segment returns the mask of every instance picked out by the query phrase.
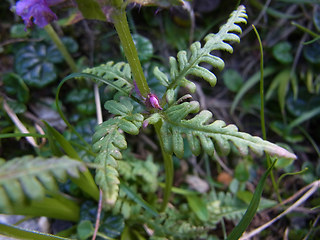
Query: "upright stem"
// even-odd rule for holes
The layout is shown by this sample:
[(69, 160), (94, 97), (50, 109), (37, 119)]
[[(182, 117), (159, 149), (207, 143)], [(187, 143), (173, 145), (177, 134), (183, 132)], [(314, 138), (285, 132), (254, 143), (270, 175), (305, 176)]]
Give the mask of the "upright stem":
[(165, 152), (164, 147), (163, 141), (161, 136), (160, 131), (161, 124), (159, 121), (156, 125), (155, 123), (155, 128), (157, 135), (159, 139), (161, 149), (164, 162), (165, 172), (165, 186), (163, 200), (160, 211), (165, 211), (166, 208), (169, 201), (170, 196), (173, 183), (174, 170), (173, 166), (172, 155)]
[(146, 80), (139, 60), (137, 51), (134, 44), (130, 31), (127, 19), (125, 10), (121, 6), (117, 6), (119, 1), (115, 1), (117, 2), (112, 14), (112, 18), (114, 23), (115, 28), (120, 39), (124, 52), (129, 64), (135, 81), (140, 93), (143, 97), (147, 97), (148, 93), (150, 93), (150, 90)]
[[(263, 139), (266, 140), (266, 129), (265, 125), (264, 106), (264, 79), (263, 62), (263, 48), (260, 36), (257, 30), (253, 24), (252, 26), (259, 42), (260, 50), (260, 70), (261, 74), (260, 79), (260, 94), (261, 106), (260, 113), (261, 123), (261, 127), (262, 131)], [(282, 202), (278, 186), (275, 179), (272, 168), (270, 171), (270, 175), (273, 187), (274, 187), (275, 191), (276, 194), (279, 201), (280, 202)], [(266, 153), (266, 154), (268, 166), (269, 168), (272, 164), (269, 154)]]
[(69, 53), (65, 46), (62, 42), (60, 38), (50, 24), (49, 24), (44, 27), (45, 30), (48, 34), (57, 47), (58, 49), (65, 59), (70, 68), (71, 68), (72, 72), (77, 72), (77, 67), (73, 59)]

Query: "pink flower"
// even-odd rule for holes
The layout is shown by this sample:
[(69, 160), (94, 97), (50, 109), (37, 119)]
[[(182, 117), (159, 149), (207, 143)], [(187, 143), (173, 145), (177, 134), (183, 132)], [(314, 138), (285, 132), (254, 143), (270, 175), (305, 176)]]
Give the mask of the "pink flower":
[(162, 106), (161, 108), (158, 97), (154, 94), (150, 93), (147, 96), (146, 100), (145, 102), (147, 107), (157, 108), (158, 109), (162, 110)]
[(58, 19), (55, 13), (53, 13), (49, 7), (49, 5), (53, 5), (62, 2), (62, 0), (20, 0), (20, 1), (16, 3), (16, 11), (17, 15), (21, 16), (25, 23), (26, 27), (32, 27), (34, 23), (35, 24), (42, 28), (51, 22)]

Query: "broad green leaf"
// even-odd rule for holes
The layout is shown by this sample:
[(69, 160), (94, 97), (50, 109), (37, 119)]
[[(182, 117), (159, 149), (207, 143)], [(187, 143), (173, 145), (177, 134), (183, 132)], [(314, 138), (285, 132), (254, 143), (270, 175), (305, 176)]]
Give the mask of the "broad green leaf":
[(247, 204), (250, 204), (251, 199), (252, 201), (253, 193), (249, 191), (238, 191), (236, 194), (239, 199), (243, 201)]
[(97, 1), (95, 0), (89, 0), (91, 1), (85, 0), (76, 0), (78, 7), (84, 17), (84, 18), (91, 19), (106, 21), (106, 17)]
[(319, 64), (320, 62), (320, 44), (318, 42), (314, 42), (304, 47), (303, 50), (304, 56), (307, 60), (308, 61), (313, 64)]
[(293, 160), (292, 159), (278, 158), (276, 164), (275, 163), (275, 168), (280, 169), (281, 169), (285, 168), (293, 163)]
[[(140, 61), (143, 63), (144, 62), (146, 62), (152, 58), (153, 54), (153, 46), (151, 41), (147, 38), (141, 35), (137, 34), (132, 34), (133, 41), (138, 52), (138, 56)], [(123, 54), (124, 56), (123, 48), (121, 47)]]
[(278, 93), (278, 99), (280, 107), (282, 114), (284, 114), (285, 110), (285, 102), (288, 89), (291, 76), (291, 71), (287, 70), (284, 70), (276, 76), (275, 79), (279, 77), (281, 80), (279, 84)]
[(304, 88), (300, 88), (299, 91), (297, 98), (296, 98), (289, 93), (288, 96), (287, 100), (286, 105), (287, 108), (290, 113), (291, 114), (296, 117), (300, 117), (306, 113), (311, 111), (316, 108), (320, 105), (320, 95), (312, 94), (310, 94), (308, 90)]
[(62, 42), (66, 47), (68, 51), (68, 52), (73, 53), (77, 52), (79, 48), (79, 45), (78, 44), (73, 38), (69, 37), (62, 37), (61, 40)]
[(240, 221), (237, 225), (229, 235), (227, 239), (228, 240), (238, 240), (242, 234), (247, 228), (252, 220), (258, 208), (263, 190), (266, 179), (269, 174), (274, 166), (275, 162), (273, 162), (273, 163), (263, 175), (260, 180), (254, 193), (251, 201), (246, 212)]
[(77, 227), (77, 235), (80, 240), (85, 240), (92, 236), (94, 232), (94, 228), (90, 220), (84, 220), (80, 222)]
[(54, 45), (49, 46), (49, 47), (42, 43), (38, 43), (33, 45), (28, 45), (22, 48), (16, 53), (15, 60), (15, 68), (17, 72), (29, 86), (41, 88), (51, 83), (56, 80), (57, 76), (56, 70), (55, 63), (59, 63), (63, 61), (63, 59), (60, 53)]
[(15, 25), (11, 26), (10, 31), (10, 37), (13, 38), (26, 38), (30, 33), (30, 29), (24, 30), (26, 29), (25, 24), (13, 24)]
[(103, 233), (103, 234), (109, 238), (106, 239), (116, 239), (120, 236), (123, 231), (125, 224), (125, 222), (123, 216), (119, 215), (107, 215), (103, 220), (99, 228), (99, 232)]
[(29, 90), (27, 86), (24, 82), (22, 78), (18, 75), (13, 73), (8, 73), (3, 76), (3, 80), (4, 86), (5, 91), (10, 95), (15, 97), (19, 102), (26, 103), (28, 102), (30, 95)]
[(19, 114), (26, 112), (27, 108), (25, 104), (21, 102), (15, 101), (17, 100), (12, 100), (8, 99), (7, 103), (10, 108), (11, 109), (12, 109), (14, 113)]
[(320, 8), (315, 6), (314, 8), (313, 15), (313, 20), (314, 24), (318, 31), (320, 31)]
[(291, 53), (292, 48), (291, 44), (288, 42), (279, 42), (273, 47), (272, 51), (273, 55), (280, 63), (287, 64), (291, 63), (293, 61), (293, 57), (292, 52)]
[(76, 107), (76, 111), (84, 115), (92, 115), (96, 113), (96, 109), (94, 97), (94, 93), (93, 93), (92, 89), (82, 88), (83, 89), (74, 88), (73, 90), (69, 92), (66, 98), (66, 102), (69, 103), (73, 103)]
[(224, 83), (229, 90), (233, 92), (238, 92), (241, 88), (243, 84), (243, 79), (239, 72), (233, 69), (228, 69), (223, 72), (223, 79)]
[(209, 215), (206, 204), (201, 198), (195, 195), (186, 195), (187, 200), (189, 205), (192, 210), (201, 221), (205, 222), (208, 220), (209, 216)]
[(243, 182), (245, 182), (249, 179), (250, 175), (246, 165), (244, 162), (239, 162), (236, 167), (235, 172), (235, 177), (238, 181)]

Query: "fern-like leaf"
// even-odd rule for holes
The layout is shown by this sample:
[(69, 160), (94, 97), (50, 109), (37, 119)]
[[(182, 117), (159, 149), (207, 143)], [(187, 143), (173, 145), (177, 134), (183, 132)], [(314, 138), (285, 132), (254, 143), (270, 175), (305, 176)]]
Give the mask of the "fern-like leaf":
[(191, 53), (189, 54), (183, 50), (177, 53), (177, 59), (173, 57), (170, 57), (170, 73), (171, 83), (168, 78), (168, 77), (157, 68), (155, 68), (154, 73), (155, 75), (163, 85), (168, 86), (168, 89), (173, 89), (178, 86), (183, 86), (189, 88), (192, 93), (195, 89), (195, 84), (185, 78), (188, 75), (192, 75), (200, 77), (209, 82), (211, 86), (215, 85), (217, 80), (215, 74), (198, 64), (203, 63), (207, 63), (220, 70), (224, 68), (224, 61), (220, 58), (211, 54), (212, 50), (223, 50), (232, 53), (233, 49), (228, 42), (239, 42), (241, 38), (236, 34), (241, 34), (242, 30), (237, 24), (246, 23), (247, 14), (246, 15), (244, 6), (239, 6), (239, 8), (232, 13), (227, 23), (222, 26), (217, 34), (210, 34), (205, 37), (205, 45), (202, 47), (200, 42), (194, 42), (190, 47)]
[(46, 159), (41, 157), (25, 156), (23, 157), (18, 157), (8, 161), (0, 167), (0, 212), (10, 212), (11, 206), (13, 204), (23, 204), (27, 200), (40, 200), (45, 197), (46, 191), (53, 192), (59, 191), (55, 180), (65, 181), (68, 176), (75, 178), (79, 178), (79, 171), (83, 171), (87, 169), (82, 162), (72, 159), (66, 156), (60, 157), (53, 157)]
[(134, 135), (138, 134), (144, 117), (138, 113), (132, 113), (133, 109), (133, 106), (128, 99), (124, 99), (121, 103), (113, 100), (106, 102), (105, 107), (110, 112), (116, 115), (114, 118), (108, 120), (97, 126), (96, 131), (93, 137), (93, 150), (99, 153), (98, 154), (95, 161), (99, 166), (97, 170), (95, 179), (97, 184), (100, 186), (104, 194), (104, 200), (108, 205), (112, 205), (116, 202), (118, 195), (120, 182), (118, 178), (118, 160), (122, 159), (121, 151), (127, 147), (127, 143), (124, 135), (122, 131)]
[(171, 106), (166, 110), (161, 113), (156, 113), (146, 120), (148, 123), (153, 124), (161, 120), (163, 122), (160, 130), (163, 140), (165, 151), (169, 153), (175, 153), (177, 157), (182, 158), (184, 153), (183, 137), (187, 138), (191, 150), (193, 154), (198, 155), (202, 152), (204, 152), (211, 156), (213, 155), (215, 150), (224, 155), (227, 155), (231, 149), (231, 141), (236, 147), (241, 155), (249, 155), (249, 148), (258, 155), (262, 155), (264, 152), (281, 157), (296, 159), (295, 155), (276, 145), (262, 139), (243, 132), (239, 132), (237, 127), (233, 124), (227, 125), (222, 121), (218, 120), (211, 123), (212, 113), (206, 110), (202, 111), (194, 117), (190, 119), (184, 119), (191, 113), (195, 113), (199, 111), (199, 103), (195, 101), (190, 102), (185, 102), (181, 104)]
[(114, 64), (114, 62), (110, 61), (105, 64), (103, 64), (97, 67), (89, 68), (83, 70), (83, 73), (87, 73), (95, 75), (101, 77), (106, 80), (110, 81), (114, 81), (113, 84), (122, 89), (126, 92), (129, 93), (134, 88), (131, 72), (130, 65), (124, 62), (121, 62)]

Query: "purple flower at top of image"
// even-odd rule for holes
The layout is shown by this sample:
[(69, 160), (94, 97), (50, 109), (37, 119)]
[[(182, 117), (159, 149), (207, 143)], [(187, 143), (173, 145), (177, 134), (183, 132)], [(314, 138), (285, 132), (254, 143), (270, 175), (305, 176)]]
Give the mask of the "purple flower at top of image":
[(25, 23), (26, 27), (32, 27), (34, 23), (35, 24), (42, 28), (48, 24), (55, 20), (57, 20), (57, 17), (55, 13), (50, 10), (49, 6), (62, 2), (62, 0), (20, 0), (20, 1), (16, 3), (16, 11), (17, 15), (21, 16)]

